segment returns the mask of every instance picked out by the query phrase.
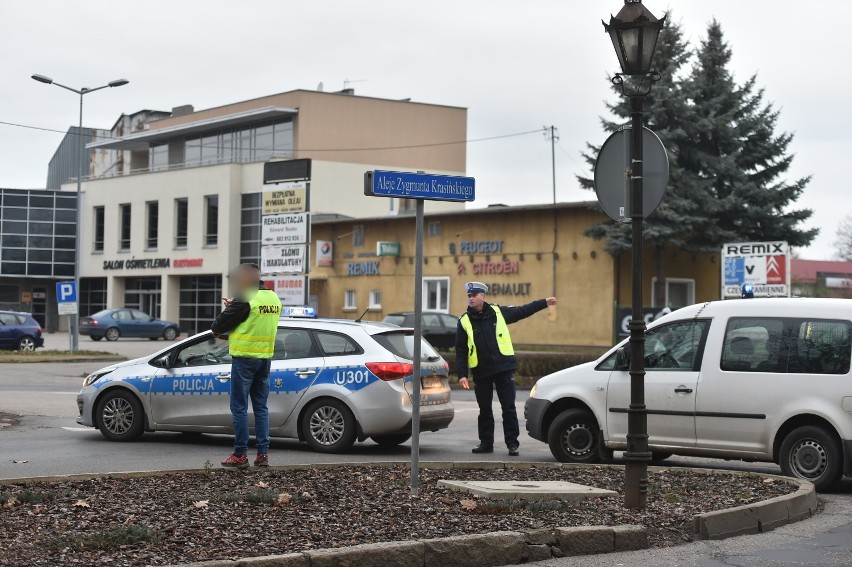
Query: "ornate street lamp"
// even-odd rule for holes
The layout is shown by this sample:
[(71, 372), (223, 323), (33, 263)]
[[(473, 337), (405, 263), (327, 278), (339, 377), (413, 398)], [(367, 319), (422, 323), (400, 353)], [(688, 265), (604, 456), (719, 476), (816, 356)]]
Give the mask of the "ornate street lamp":
[[(627, 449), (625, 453), (625, 504), (628, 508), (641, 509), (646, 508), (648, 484), (647, 467), (652, 455), (648, 449), (647, 418), (644, 382), (645, 375), (644, 360), (645, 325), (643, 313), (643, 181), (643, 131), (644, 101), (654, 82), (660, 80), (660, 75), (651, 69), (655, 47), (666, 18), (658, 19), (638, 0), (625, 0), (625, 4), (615, 17), (611, 16), (610, 23), (602, 22), (606, 31), (610, 36), (623, 72), (615, 75), (612, 80), (630, 100), (631, 118), (631, 133), (630, 202), (629, 206), (632, 237), (632, 319), (629, 325), (630, 333), (629, 343), (630, 358), (629, 367), (631, 396), (628, 411)], [(623, 75), (642, 77), (631, 84), (625, 83)]]

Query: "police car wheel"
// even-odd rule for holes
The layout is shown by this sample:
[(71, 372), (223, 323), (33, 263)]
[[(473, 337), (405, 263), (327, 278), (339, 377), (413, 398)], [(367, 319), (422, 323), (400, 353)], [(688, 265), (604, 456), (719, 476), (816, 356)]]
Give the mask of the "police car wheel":
[(403, 444), (411, 438), (411, 434), (407, 433), (402, 434), (388, 435), (379, 435), (371, 436), (372, 440), (379, 445), (389, 447), (397, 446)]
[(169, 327), (164, 330), (163, 335), (164, 340), (171, 341), (176, 339), (177, 335), (178, 334), (176, 329), (172, 327)]
[(811, 481), (819, 492), (832, 489), (839, 483), (843, 475), (843, 454), (841, 446), (834, 433), (818, 426), (803, 426), (792, 431), (784, 439), (780, 447), (780, 464), (782, 471), (785, 475)]
[(115, 389), (114, 391), (106, 393), (98, 403), (96, 415), (97, 424), (100, 431), (109, 441), (132, 441), (137, 439), (142, 435), (144, 427), (144, 416), (142, 406), (134, 394), (125, 390)]
[(108, 341), (117, 341), (120, 336), (120, 332), (118, 328), (114, 327), (110, 327), (105, 331), (105, 336)]
[(356, 424), (355, 419), (348, 407), (342, 402), (332, 399), (322, 399), (314, 402), (309, 406), (303, 415), (302, 422), (302, 432), (305, 440), (313, 451), (328, 453), (337, 453), (349, 450), (356, 440)]
[(560, 462), (594, 463), (600, 461), (599, 448), (599, 428), (594, 416), (586, 411), (578, 409), (572, 409), (559, 414), (554, 420), (550, 427), (548, 435), (548, 444), (552, 454)]

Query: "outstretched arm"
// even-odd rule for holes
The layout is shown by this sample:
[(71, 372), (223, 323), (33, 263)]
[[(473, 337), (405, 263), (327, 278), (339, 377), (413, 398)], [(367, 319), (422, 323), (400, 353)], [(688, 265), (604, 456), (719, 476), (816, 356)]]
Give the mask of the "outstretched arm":
[(500, 308), (507, 323), (508, 324), (514, 323), (530, 316), (544, 309), (550, 305), (556, 305), (557, 301), (556, 297), (550, 297), (546, 299), (536, 300), (528, 304), (520, 306), (501, 306)]

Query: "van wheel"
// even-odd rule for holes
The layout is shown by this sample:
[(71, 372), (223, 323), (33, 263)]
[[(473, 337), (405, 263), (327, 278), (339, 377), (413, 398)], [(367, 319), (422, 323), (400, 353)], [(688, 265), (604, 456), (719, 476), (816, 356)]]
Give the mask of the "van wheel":
[(357, 433), (355, 419), (348, 407), (342, 402), (330, 398), (316, 401), (309, 405), (302, 418), (301, 428), (304, 438), (313, 451), (327, 453), (339, 453), (350, 449), (355, 442)]
[(372, 440), (379, 445), (386, 447), (391, 447), (403, 444), (411, 438), (411, 434), (405, 433), (400, 434), (390, 435), (379, 435), (371, 436)]
[(552, 454), (559, 462), (596, 463), (600, 458), (598, 447), (599, 443), (599, 427), (593, 415), (586, 411), (578, 409), (572, 409), (559, 414), (551, 424), (548, 434), (548, 443)]
[(842, 476), (842, 451), (839, 443), (833, 434), (822, 427), (814, 426), (803, 426), (792, 431), (785, 438), (780, 447), (780, 465), (784, 474), (813, 482), (818, 491), (824, 491), (833, 488), (840, 480)]
[(97, 425), (102, 434), (110, 441), (132, 441), (137, 439), (143, 434), (144, 424), (144, 415), (142, 405), (134, 394), (126, 390), (117, 388), (110, 392), (106, 393), (98, 404), (96, 414)]

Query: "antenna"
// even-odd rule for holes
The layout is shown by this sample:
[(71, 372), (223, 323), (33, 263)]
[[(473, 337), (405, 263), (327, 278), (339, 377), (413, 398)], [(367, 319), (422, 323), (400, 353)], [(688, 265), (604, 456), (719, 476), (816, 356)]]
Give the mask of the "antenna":
[(367, 79), (359, 79), (351, 80), (347, 78), (347, 79), (344, 80), (343, 84), (343, 88), (344, 90), (348, 89), (350, 84), (360, 82), (366, 82), (369, 80)]
[(324, 88), (324, 85), (322, 81), (318, 83), (316, 90), (319, 92), (323, 92)]
[(363, 318), (368, 312), (370, 309), (370, 307), (369, 307), (354, 321), (357, 323), (361, 323)]

